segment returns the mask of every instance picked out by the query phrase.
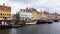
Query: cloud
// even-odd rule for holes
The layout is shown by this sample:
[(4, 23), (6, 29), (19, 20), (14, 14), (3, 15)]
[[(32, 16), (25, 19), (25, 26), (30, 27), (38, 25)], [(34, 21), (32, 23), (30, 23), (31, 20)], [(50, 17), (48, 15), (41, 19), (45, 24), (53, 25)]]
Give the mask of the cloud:
[[(43, 9), (44, 10), (48, 10), (46, 11), (50, 10), (52, 11), (51, 12), (55, 10), (56, 8), (57, 11), (55, 12), (59, 13), (60, 9), (60, 0), (0, 0), (0, 5), (4, 4), (2, 3), (7, 3), (5, 4), (12, 7), (12, 13), (16, 13), (17, 10), (18, 12), (20, 8), (33, 7), (37, 9), (38, 10)], [(52, 8), (53, 9), (51, 9), (51, 8)], [(58, 12), (58, 10), (59, 10), (59, 11)]]
[(2, 5), (2, 3), (3, 3), (7, 0), (0, 0), (0, 5)]

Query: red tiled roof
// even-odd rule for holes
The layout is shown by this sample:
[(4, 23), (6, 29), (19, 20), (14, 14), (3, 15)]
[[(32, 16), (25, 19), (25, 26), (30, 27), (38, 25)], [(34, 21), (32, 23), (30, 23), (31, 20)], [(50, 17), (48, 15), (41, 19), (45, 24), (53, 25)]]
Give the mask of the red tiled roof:
[(0, 10), (7, 10), (12, 8), (9, 6), (4, 6), (0, 5)]
[(26, 12), (31, 12), (31, 10), (30, 9), (26, 9), (25, 8)]

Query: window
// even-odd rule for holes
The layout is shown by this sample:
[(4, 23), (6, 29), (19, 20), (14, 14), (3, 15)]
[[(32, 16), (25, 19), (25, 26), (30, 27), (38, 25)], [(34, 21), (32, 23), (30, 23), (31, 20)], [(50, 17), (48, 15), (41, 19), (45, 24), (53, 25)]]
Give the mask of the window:
[(2, 16), (2, 13), (1, 14)]
[(4, 14), (3, 13), (3, 15), (4, 15)]
[(4, 17), (3, 16), (3, 18), (4, 18)]
[(12, 14), (6, 14), (10, 16)]
[(11, 15), (10, 13), (9, 15)]
[(5, 15), (6, 15), (6, 14), (5, 13)]

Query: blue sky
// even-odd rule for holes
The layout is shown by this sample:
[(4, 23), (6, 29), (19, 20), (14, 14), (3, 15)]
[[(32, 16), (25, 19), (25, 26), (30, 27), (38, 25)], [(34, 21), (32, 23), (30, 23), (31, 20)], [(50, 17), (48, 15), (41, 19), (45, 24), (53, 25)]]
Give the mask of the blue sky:
[(39, 12), (42, 8), (42, 10), (46, 10), (52, 13), (55, 12), (59, 13), (60, 15), (60, 0), (0, 0), (0, 4), (1, 6), (4, 2), (7, 6), (11, 6), (12, 8), (12, 13), (14, 13), (15, 14), (17, 10), (18, 13), (19, 9), (29, 7), (33, 7), (37, 9)]

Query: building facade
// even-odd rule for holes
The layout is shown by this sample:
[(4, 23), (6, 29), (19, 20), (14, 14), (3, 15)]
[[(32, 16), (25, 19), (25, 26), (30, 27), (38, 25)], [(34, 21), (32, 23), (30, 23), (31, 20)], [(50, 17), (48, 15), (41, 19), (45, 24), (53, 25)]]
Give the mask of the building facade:
[(58, 16), (56, 13), (48, 13), (47, 16), (48, 18), (53, 20), (57, 20)]
[(41, 19), (46, 19), (47, 18), (45, 12), (44, 13), (41, 9), (40, 13)]
[(33, 20), (37, 20), (37, 12), (34, 12), (33, 10), (32, 15)]
[(38, 13), (36, 9), (32, 8), (31, 7), (32, 13), (32, 18), (33, 20), (37, 20), (37, 15)]
[(37, 15), (37, 20), (40, 20), (41, 18), (40, 12), (38, 12)]
[(4, 5), (0, 5), (0, 18), (7, 19), (11, 19), (11, 7), (10, 6), (6, 6), (3, 4)]
[(58, 18), (60, 21), (60, 14), (58, 14)]
[[(22, 20), (31, 20), (32, 18), (32, 14), (30, 10), (28, 9), (21, 9), (19, 12), (19, 18)], [(29, 11), (30, 11), (30, 12), (29, 13)]]

